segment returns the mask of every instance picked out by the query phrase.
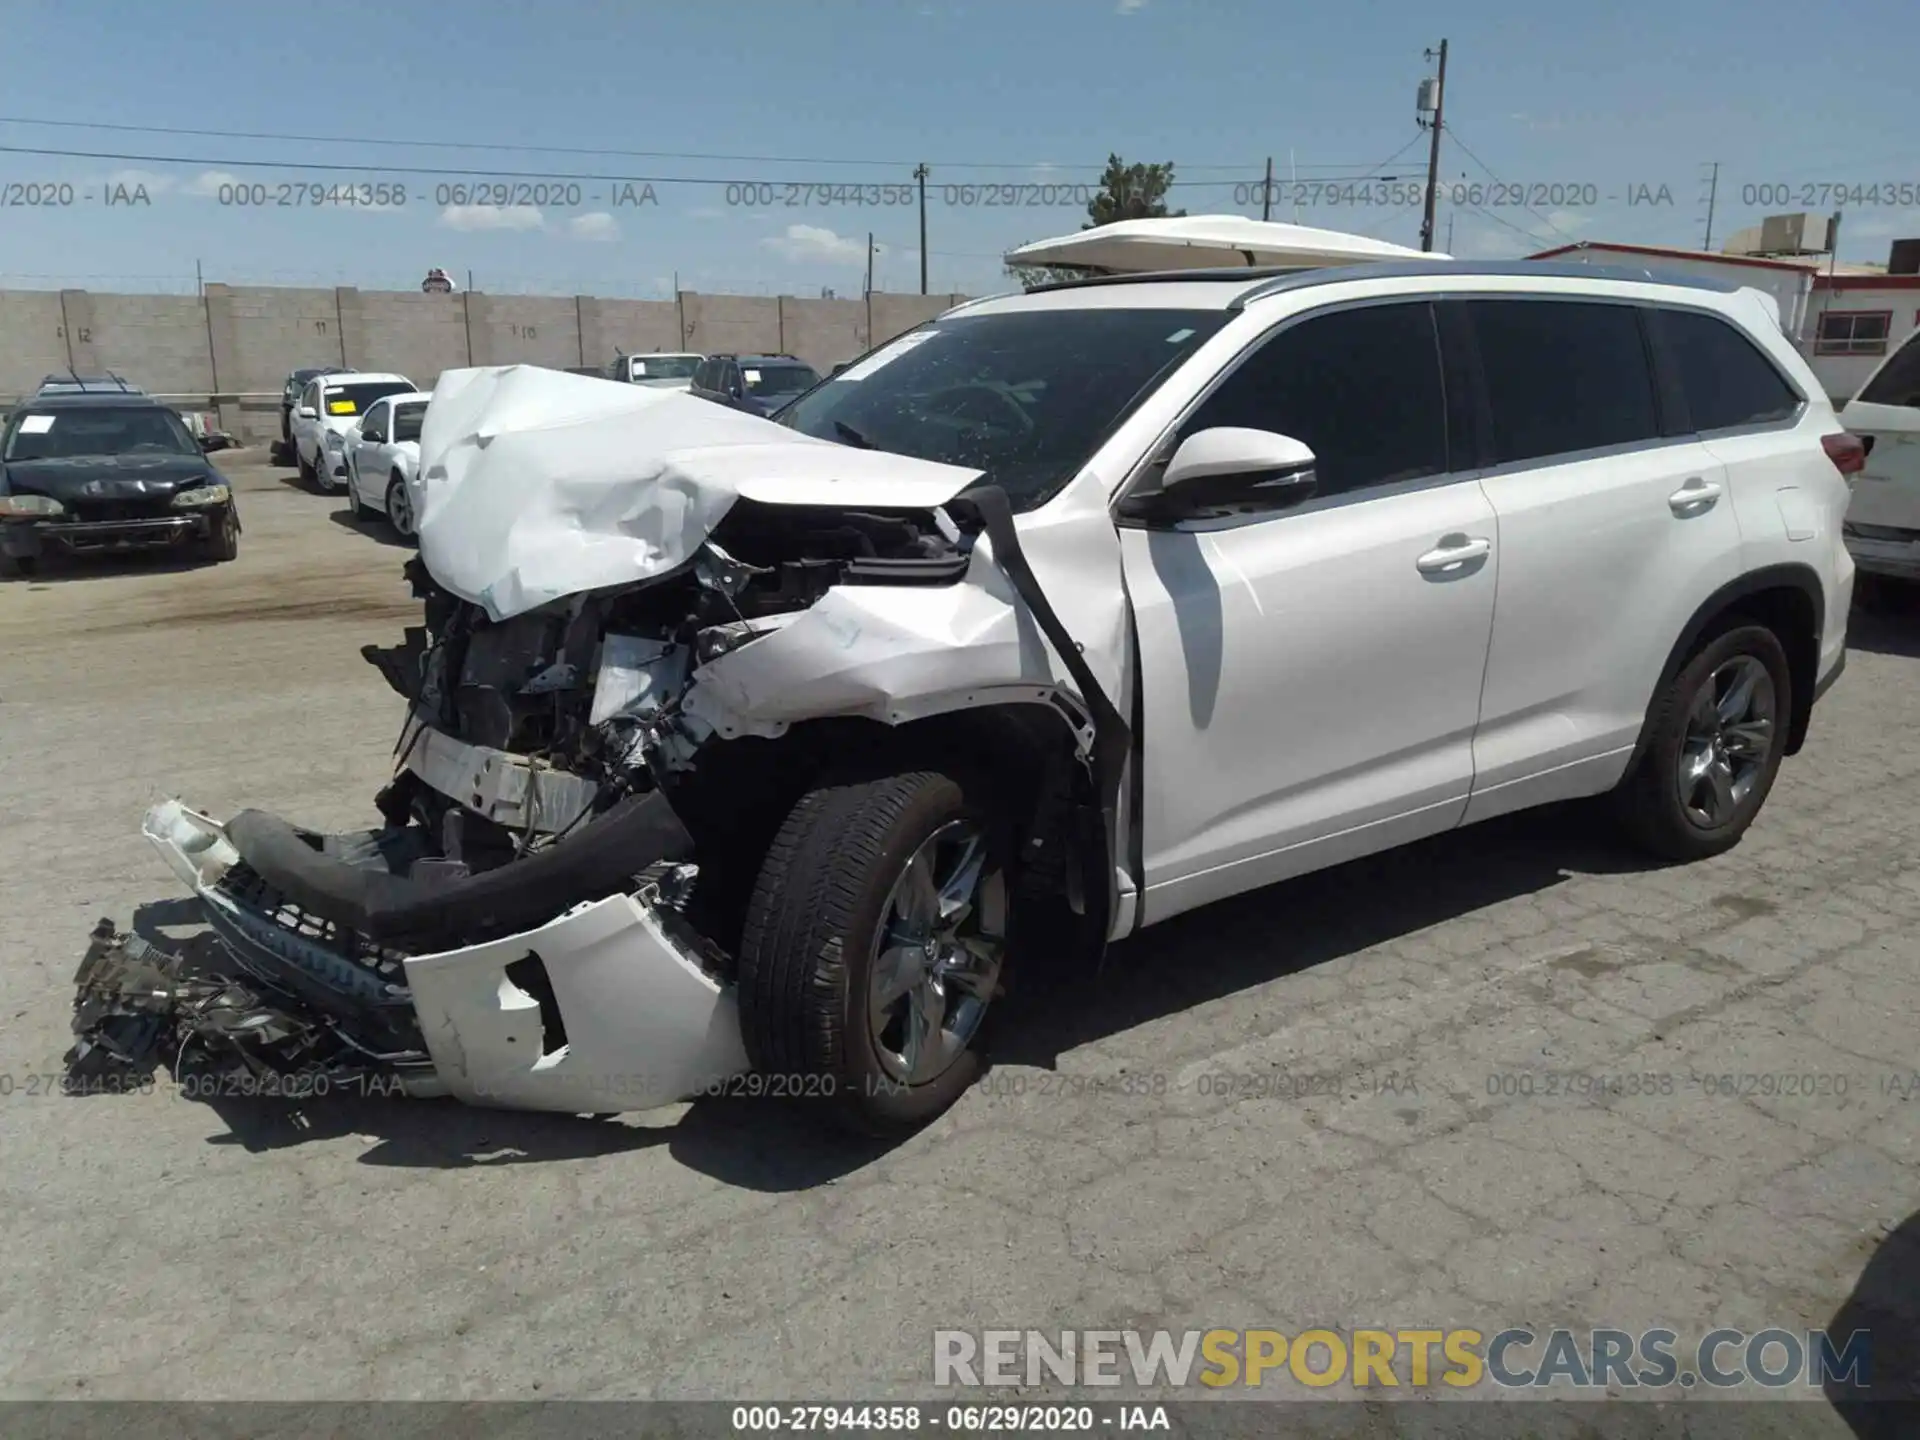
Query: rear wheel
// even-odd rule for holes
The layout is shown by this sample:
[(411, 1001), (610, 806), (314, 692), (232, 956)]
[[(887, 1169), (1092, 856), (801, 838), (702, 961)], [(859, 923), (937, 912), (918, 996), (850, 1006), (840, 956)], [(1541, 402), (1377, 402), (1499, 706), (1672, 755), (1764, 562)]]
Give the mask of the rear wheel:
[(814, 789), (795, 806), (770, 847), (748, 906), (740, 947), (739, 990), (741, 1021), (749, 1056), (773, 1092), (822, 1098), (846, 1125), (867, 1134), (900, 1135), (921, 1127), (953, 1104), (982, 1071), (985, 1015), (999, 988), (1006, 944), (1008, 902), (1003, 839), (990, 814), (971, 803), (957, 780), (935, 772), (910, 772)]
[(14, 557), (0, 551), (0, 578), (30, 578), (38, 573), (38, 560), (31, 556)]
[(1780, 640), (1765, 626), (1736, 623), (1712, 638), (1678, 672), (1655, 699), (1646, 748), (1613, 797), (1624, 826), (1635, 841), (1658, 857), (1687, 862), (1723, 853), (1738, 843), (1769, 794), (1783, 756), (1792, 697), (1790, 672)]

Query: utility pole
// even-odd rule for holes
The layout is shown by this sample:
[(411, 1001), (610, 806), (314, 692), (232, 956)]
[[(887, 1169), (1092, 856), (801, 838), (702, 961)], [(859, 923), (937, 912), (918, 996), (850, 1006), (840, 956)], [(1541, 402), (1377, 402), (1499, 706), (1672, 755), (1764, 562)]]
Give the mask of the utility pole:
[(1450, 209), (1446, 242), (1447, 253), (1451, 254), (1453, 250), (1453, 244), (1454, 214)]
[(1271, 202), (1271, 195), (1273, 180), (1273, 164), (1272, 157), (1268, 156), (1266, 160), (1261, 219), (1265, 221), (1270, 220)]
[(920, 289), (922, 295), (928, 294), (927, 214), (926, 209), (926, 184), (930, 168), (922, 161), (913, 172), (918, 184), (919, 220)]
[(872, 231), (867, 234), (867, 248), (865, 288), (867, 294), (871, 295), (873, 288), (874, 245)]
[[(1445, 94), (1448, 42), (1443, 37), (1438, 50), (1438, 76), (1432, 93), (1433, 113), (1431, 124), (1431, 139), (1420, 247), (1423, 252), (1431, 252), (1433, 248), (1437, 186)], [(1427, 50), (1426, 55), (1430, 58), (1435, 52)]]
[(1704, 240), (1703, 238), (1702, 250), (1710, 250), (1717, 189), (1718, 162), (1712, 162)]

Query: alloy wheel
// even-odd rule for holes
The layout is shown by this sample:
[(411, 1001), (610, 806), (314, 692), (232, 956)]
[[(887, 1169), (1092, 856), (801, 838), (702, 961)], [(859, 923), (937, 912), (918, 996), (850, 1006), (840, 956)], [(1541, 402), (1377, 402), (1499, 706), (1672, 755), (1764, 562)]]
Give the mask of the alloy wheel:
[(1711, 830), (1728, 822), (1749, 797), (1765, 770), (1777, 734), (1777, 692), (1766, 666), (1753, 655), (1736, 655), (1715, 669), (1696, 694), (1688, 714), (1679, 760), (1677, 782), (1682, 810), (1694, 825)]
[(880, 1063), (894, 1081), (920, 1086), (939, 1077), (957, 1061), (974, 1039), (997, 988), (1005, 947), (1006, 890), (1004, 874), (990, 866), (985, 833), (977, 823), (962, 818), (941, 826), (920, 845), (898, 875), (884, 905), (871, 961), (868, 1006), (870, 1034)]

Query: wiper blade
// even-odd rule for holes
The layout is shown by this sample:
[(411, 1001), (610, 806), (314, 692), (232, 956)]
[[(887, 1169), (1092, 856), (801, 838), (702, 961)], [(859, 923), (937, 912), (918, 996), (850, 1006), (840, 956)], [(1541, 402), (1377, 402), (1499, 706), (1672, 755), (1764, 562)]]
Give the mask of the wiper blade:
[(834, 429), (843, 441), (857, 448), (872, 450), (878, 448), (873, 441), (857, 429), (843, 421), (835, 419), (832, 423)]

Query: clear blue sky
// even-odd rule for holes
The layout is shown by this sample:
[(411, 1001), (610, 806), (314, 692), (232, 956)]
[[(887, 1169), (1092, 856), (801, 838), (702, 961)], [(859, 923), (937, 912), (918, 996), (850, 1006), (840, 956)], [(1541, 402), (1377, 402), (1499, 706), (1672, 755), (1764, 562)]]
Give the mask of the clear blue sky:
[[(1175, 205), (1196, 213), (1259, 213), (1245, 189), (1271, 154), (1280, 179), (1376, 175), (1419, 180), (1426, 157), (1413, 106), (1427, 46), (1451, 40), (1443, 180), (1572, 187), (1535, 204), (1444, 205), (1437, 230), (1458, 254), (1519, 254), (1576, 237), (1697, 246), (1705, 230), (1706, 162), (1721, 162), (1715, 242), (1769, 210), (1844, 210), (1843, 257), (1884, 260), (1889, 237), (1920, 234), (1920, 143), (1912, 128), (1920, 12), (1911, 0), (1857, 0), (1843, 12), (1769, 0), (1573, 6), (1417, 5), (1404, 0), (1308, 7), (1263, 0), (737, 0), (727, 3), (327, 3), (268, 7), (190, 0), (149, 7), (81, 0), (0, 0), (0, 182), (72, 184), (72, 206), (0, 208), (0, 284), (191, 291), (197, 261), (209, 280), (412, 288), (433, 264), (492, 291), (649, 295), (684, 288), (858, 294), (869, 229), (881, 289), (918, 288), (917, 213), (913, 204), (819, 204), (829, 185), (909, 186), (915, 161), (931, 165), (928, 251), (932, 289), (979, 291), (1004, 285), (997, 257), (1008, 245), (1079, 228), (1081, 207), (1024, 204), (1047, 193), (951, 189), (1091, 183), (1108, 155), (1177, 163)], [(404, 185), (407, 202), (384, 209), (223, 206), (220, 187), (237, 181), (278, 202), (285, 186)], [(560, 204), (447, 209), (442, 186), (518, 176), (556, 178)], [(1300, 220), (1417, 244), (1415, 207), (1303, 208)], [(99, 125), (313, 136), (315, 141), (164, 133)], [(769, 182), (772, 200), (721, 184), (672, 183), (664, 176)], [(1803, 195), (1801, 187), (1878, 184), (1880, 197)], [(1295, 218), (1289, 193), (1274, 218)]]

